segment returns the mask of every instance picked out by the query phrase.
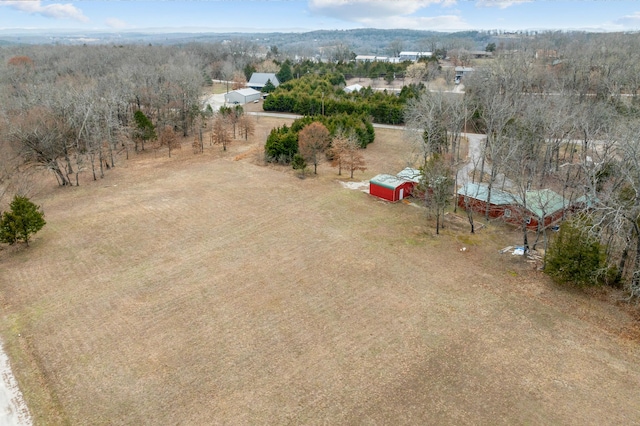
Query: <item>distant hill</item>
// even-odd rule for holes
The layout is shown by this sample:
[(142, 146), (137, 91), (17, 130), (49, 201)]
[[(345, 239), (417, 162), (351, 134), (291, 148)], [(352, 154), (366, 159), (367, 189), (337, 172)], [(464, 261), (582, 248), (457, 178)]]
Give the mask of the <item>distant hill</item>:
[(354, 29), (352, 30), (323, 30), (299, 33), (285, 33), (281, 32), (265, 33), (233, 32), (222, 33), (202, 31), (203, 32), (165, 32), (159, 30), (129, 32), (51, 31), (31, 30), (0, 30), (0, 45), (37, 44), (151, 44), (176, 45), (198, 42), (205, 43), (212, 43), (235, 39), (245, 39), (264, 46), (276, 46), (282, 51), (294, 51), (299, 48), (314, 49), (340, 44), (349, 47), (352, 51), (364, 54), (388, 54), (390, 42), (399, 42), (403, 50), (430, 50), (436, 43), (449, 44), (454, 41), (463, 42), (470, 48), (483, 47), (491, 37), (485, 32), (471, 31), (452, 33), (398, 29), (391, 30), (371, 29)]

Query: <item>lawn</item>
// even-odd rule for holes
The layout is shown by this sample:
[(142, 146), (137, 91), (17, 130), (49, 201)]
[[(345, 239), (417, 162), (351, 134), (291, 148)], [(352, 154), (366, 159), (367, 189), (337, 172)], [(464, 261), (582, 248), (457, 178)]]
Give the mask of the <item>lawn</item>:
[[(497, 252), (507, 244), (517, 243), (518, 233), (491, 223), (472, 237), (463, 221), (450, 214), (443, 234), (437, 237), (422, 209), (402, 203), (390, 204), (339, 184), (336, 170), (322, 164), (318, 175), (300, 179), (290, 169), (260, 164), (259, 153), (266, 133), (278, 120), (261, 117), (253, 140), (234, 143), (227, 152), (207, 146), (204, 154), (193, 155), (188, 142), (169, 159), (163, 151), (138, 155), (120, 163), (99, 182), (84, 181), (81, 187), (56, 188), (52, 176), (34, 199), (45, 211), (47, 224), (28, 247), (0, 250), (0, 330), (18, 380), (36, 424), (639, 424), (640, 355), (635, 322), (607, 291), (590, 296), (578, 291), (559, 288), (523, 259)], [(354, 181), (404, 168), (407, 148), (397, 131), (378, 129), (376, 142), (364, 151), (369, 168)]]

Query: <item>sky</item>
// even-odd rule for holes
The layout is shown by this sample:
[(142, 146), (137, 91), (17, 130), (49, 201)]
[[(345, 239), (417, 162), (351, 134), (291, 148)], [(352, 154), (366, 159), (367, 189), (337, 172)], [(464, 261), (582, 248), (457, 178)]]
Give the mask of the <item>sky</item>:
[(163, 0), (62, 1), (56, 0), (0, 0), (0, 30), (11, 29), (129, 31), (156, 29), (164, 31), (215, 32), (295, 32), (324, 29), (337, 30), (364, 28), (432, 30), (438, 31), (487, 30), (542, 30), (631, 31), (640, 30), (640, 2), (628, 0), (435, 0)]

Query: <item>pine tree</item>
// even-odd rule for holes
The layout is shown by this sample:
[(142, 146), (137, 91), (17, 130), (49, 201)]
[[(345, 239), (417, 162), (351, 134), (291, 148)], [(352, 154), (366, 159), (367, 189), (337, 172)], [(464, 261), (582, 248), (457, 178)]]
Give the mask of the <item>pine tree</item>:
[(46, 223), (44, 219), (44, 214), (39, 207), (33, 203), (26, 197), (16, 195), (10, 206), (11, 210), (3, 213), (0, 223), (0, 242), (13, 244), (19, 241), (24, 241), (28, 247), (30, 235), (34, 234), (40, 230)]
[(592, 285), (600, 283), (599, 279), (604, 271), (605, 265), (605, 255), (601, 244), (592, 236), (588, 235), (583, 227), (578, 221), (564, 221), (561, 226), (559, 232), (547, 251), (545, 261), (545, 272), (551, 276), (559, 283), (569, 283), (577, 285)]

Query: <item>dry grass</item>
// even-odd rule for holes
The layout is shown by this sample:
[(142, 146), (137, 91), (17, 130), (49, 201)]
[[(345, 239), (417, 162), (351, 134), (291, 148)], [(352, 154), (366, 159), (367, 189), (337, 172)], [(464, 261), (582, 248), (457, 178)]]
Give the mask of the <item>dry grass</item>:
[[(499, 248), (517, 241), (517, 235), (491, 225), (469, 237), (464, 220), (448, 217), (442, 235), (436, 237), (420, 209), (401, 203), (389, 204), (338, 184), (335, 170), (321, 165), (318, 175), (299, 180), (291, 170), (260, 165), (255, 152), (269, 128), (281, 121), (260, 117), (256, 136), (249, 142), (237, 142), (226, 152), (207, 146), (205, 154), (194, 155), (185, 147), (170, 160), (161, 153), (140, 155), (120, 165), (99, 182), (66, 189), (49, 188), (35, 199), (45, 210), (48, 223), (29, 248), (0, 251), (1, 331), (22, 388), (38, 424), (631, 424), (640, 422), (637, 397), (640, 368), (638, 342), (626, 338), (635, 327), (633, 320), (605, 296), (597, 298), (557, 288), (518, 257), (497, 254)], [(404, 145), (392, 131), (377, 131), (378, 139), (364, 151), (370, 170), (356, 175), (356, 181), (404, 167)]]

